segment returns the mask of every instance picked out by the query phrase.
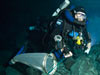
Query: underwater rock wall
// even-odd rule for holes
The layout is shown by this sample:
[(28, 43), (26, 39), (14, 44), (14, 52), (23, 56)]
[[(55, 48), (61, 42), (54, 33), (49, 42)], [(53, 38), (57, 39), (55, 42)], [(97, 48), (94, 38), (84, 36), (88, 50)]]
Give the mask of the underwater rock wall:
[[(68, 58), (67, 62), (66, 60), (67, 64), (67, 68), (63, 63), (59, 64), (58, 68), (55, 74), (53, 75), (100, 75), (100, 44), (96, 45), (91, 48), (91, 51), (89, 55), (81, 55), (80, 57), (75, 60), (71, 58)], [(15, 72), (13, 73), (14, 75), (18, 75), (18, 73), (19, 73), (21, 73), (19, 75), (23, 74), (23, 73), (19, 72), (18, 70), (13, 69), (15, 68), (10, 67), (9, 66), (6, 70), (7, 75), (10, 75), (9, 72)], [(39, 71), (40, 72), (41, 71), (33, 70), (33, 68), (31, 68), (27, 67), (29, 68), (25, 70), (25, 67), (23, 67), (23, 72), (25, 71), (30, 72), (26, 74), (30, 75), (34, 75), (35, 71), (36, 72), (38, 73), (36, 74), (35, 75), (40, 75)], [(17, 68), (19, 66), (19, 68), (22, 68), (20, 67), (25, 65), (23, 65), (17, 65)], [(44, 72), (42, 75), (46, 75)], [(17, 74), (16, 72), (18, 71), (18, 72)]]

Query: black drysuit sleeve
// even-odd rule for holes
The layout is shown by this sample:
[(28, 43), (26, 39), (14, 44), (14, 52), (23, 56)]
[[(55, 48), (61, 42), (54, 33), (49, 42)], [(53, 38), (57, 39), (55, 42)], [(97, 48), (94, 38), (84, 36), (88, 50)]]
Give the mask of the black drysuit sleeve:
[(82, 32), (85, 38), (87, 43), (91, 42), (91, 38), (89, 32), (87, 30), (86, 26), (87, 18), (85, 21), (81, 22), (80, 22), (76, 20), (74, 20), (74, 23), (81, 26)]
[(87, 32), (86, 25), (83, 29), (84, 36), (86, 40), (87, 43), (91, 42), (91, 38), (89, 32)]

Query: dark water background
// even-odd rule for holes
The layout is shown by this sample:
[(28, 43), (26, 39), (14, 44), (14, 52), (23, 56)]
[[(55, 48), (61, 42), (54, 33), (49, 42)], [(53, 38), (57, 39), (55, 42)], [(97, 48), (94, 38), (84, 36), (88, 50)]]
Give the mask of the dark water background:
[[(19, 48), (23, 45), (26, 39), (27, 33), (25, 29), (25, 26), (27, 26), (31, 24), (33, 24), (35, 18), (36, 19), (37, 17), (44, 16), (48, 16), (48, 17), (52, 15), (52, 14), (56, 9), (59, 5), (59, 4), (63, 2), (65, 0), (4, 0), (0, 1), (0, 65), (6, 62), (7, 62), (8, 58), (10, 58), (13, 53)], [(98, 0), (71, 0), (72, 4), (76, 5), (80, 5), (84, 7), (86, 10), (88, 15), (89, 25), (87, 27), (88, 31), (89, 31), (92, 38), (92, 45), (97, 44), (100, 42), (100, 1)]]

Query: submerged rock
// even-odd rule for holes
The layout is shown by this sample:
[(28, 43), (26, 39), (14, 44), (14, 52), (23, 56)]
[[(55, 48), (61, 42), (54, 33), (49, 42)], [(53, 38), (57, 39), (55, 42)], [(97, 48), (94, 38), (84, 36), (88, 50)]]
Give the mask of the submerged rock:
[[(100, 45), (95, 45), (97, 46), (93, 46), (89, 55), (82, 55), (76, 59), (74, 61), (73, 58), (69, 58), (66, 60), (66, 64), (62, 63), (59, 64), (56, 72), (54, 75), (100, 75), (100, 71), (99, 73), (100, 69)], [(35, 72), (35, 75), (41, 75), (41, 72), (37, 70), (35, 70), (32, 68), (28, 68), (25, 70), (23, 71), (27, 71), (30, 72), (25, 75), (34, 75)], [(18, 70), (13, 69), (9, 68), (8, 67), (6, 71), (7, 75), (11, 75), (11, 72), (21, 75), (23, 73), (18, 72)], [(49, 74), (42, 73), (42, 75), (47, 75)], [(20, 67), (22, 66), (20, 65), (19, 65)], [(15, 75), (14, 73), (13, 75)], [(17, 66), (18, 68), (18, 65)]]
[(98, 75), (98, 73), (95, 67), (94, 68), (94, 63), (95, 62), (91, 61), (91, 59), (85, 56), (81, 56), (81, 57), (77, 59), (75, 64), (71, 67), (71, 75)]
[(8, 67), (6, 70), (6, 75), (24, 75), (15, 69), (11, 67)]

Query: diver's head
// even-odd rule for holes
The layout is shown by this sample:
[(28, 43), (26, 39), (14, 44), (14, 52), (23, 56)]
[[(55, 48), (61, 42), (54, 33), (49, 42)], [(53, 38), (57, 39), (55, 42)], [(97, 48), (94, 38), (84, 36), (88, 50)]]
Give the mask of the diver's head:
[(84, 9), (85, 8), (80, 7), (76, 7), (78, 8), (73, 9), (74, 18), (79, 21), (82, 22), (85, 20), (86, 20), (86, 13)]

